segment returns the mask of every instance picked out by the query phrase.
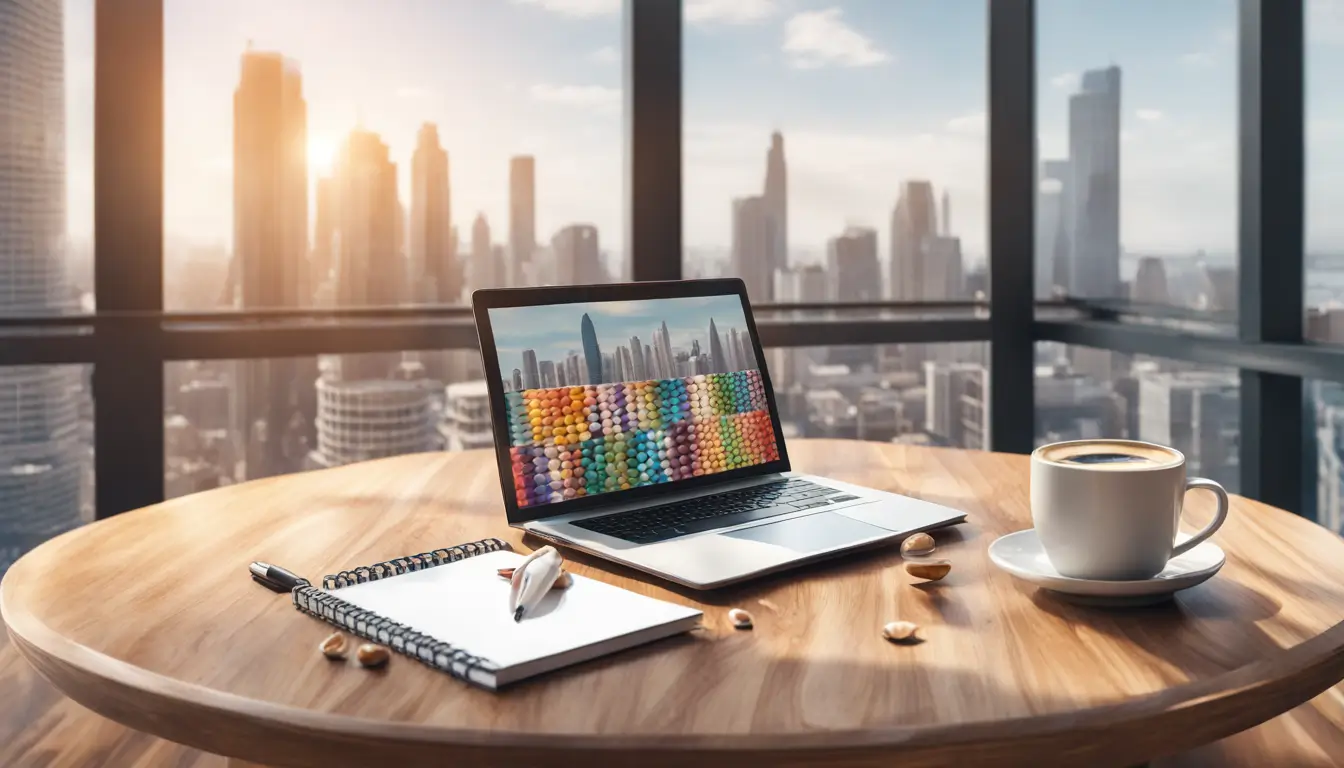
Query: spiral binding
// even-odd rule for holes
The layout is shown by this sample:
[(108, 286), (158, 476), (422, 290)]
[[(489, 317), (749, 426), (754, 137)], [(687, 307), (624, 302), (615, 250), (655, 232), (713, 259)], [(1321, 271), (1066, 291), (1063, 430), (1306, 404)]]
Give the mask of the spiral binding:
[(323, 590), (313, 587), (305, 582), (293, 590), (292, 599), (296, 609), (314, 616), (371, 641), (385, 645), (400, 653), (469, 683), (482, 685), (470, 675), (473, 670), (492, 672), (498, 667), (482, 657), (476, 656), (372, 612), (357, 607), (326, 591), (432, 567), (490, 552), (510, 549), (510, 545), (502, 540), (491, 538), (341, 572), (323, 577)]

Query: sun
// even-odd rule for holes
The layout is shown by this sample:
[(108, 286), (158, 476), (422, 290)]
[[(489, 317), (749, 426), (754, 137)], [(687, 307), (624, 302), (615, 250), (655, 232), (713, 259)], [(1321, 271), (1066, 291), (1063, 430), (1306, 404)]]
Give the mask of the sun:
[(326, 175), (330, 173), (333, 167), (337, 149), (337, 143), (334, 137), (326, 135), (310, 135), (307, 144), (307, 154), (310, 175)]

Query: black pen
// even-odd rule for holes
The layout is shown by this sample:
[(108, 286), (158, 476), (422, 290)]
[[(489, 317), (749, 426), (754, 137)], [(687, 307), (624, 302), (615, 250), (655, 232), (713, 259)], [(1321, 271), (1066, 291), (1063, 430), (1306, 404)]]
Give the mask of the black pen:
[(288, 593), (301, 584), (308, 584), (308, 581), (281, 567), (258, 561), (250, 564), (249, 569), (254, 579), (263, 585), (275, 591)]

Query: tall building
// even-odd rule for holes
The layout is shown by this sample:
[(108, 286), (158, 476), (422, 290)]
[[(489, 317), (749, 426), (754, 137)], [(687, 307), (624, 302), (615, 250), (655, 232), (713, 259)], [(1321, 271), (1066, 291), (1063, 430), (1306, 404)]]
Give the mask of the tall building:
[(1035, 294), (1038, 299), (1049, 299), (1059, 292), (1066, 292), (1069, 287), (1069, 248), (1071, 233), (1068, 204), (1070, 167), (1067, 160), (1045, 160), (1042, 165), (1039, 183), (1035, 240)]
[(600, 256), (598, 231), (595, 226), (584, 224), (574, 224), (562, 228), (552, 239), (552, 249), (558, 272), (558, 283), (566, 285), (583, 285), (599, 283), (604, 281)]
[(498, 277), (495, 271), (495, 259), (491, 246), (489, 225), (483, 213), (478, 213), (472, 227), (471, 248), (471, 261), (470, 290), (499, 286)]
[(728, 371), (728, 364), (724, 348), (719, 334), (713, 319), (711, 317), (709, 331), (710, 365), (710, 372), (718, 373)]
[(944, 237), (952, 237), (951, 208), (950, 192), (945, 189), (942, 198), (942, 212), (941, 225), (938, 234)]
[(442, 421), (439, 426), (445, 449), (456, 451), (491, 448), (494, 444), (487, 384), (483, 379), (447, 385), (446, 389)]
[(523, 351), (523, 361), (522, 384), (524, 389), (535, 389), (541, 387), (540, 378), (540, 372), (536, 355), (535, 350), (529, 349)]
[(309, 303), (315, 306), (319, 305), (318, 294), (326, 286), (330, 286), (335, 259), (336, 200), (337, 190), (335, 179), (329, 177), (317, 179), (315, 194), (314, 236), (309, 265)]
[(1169, 303), (1169, 291), (1167, 277), (1164, 263), (1161, 258), (1148, 256), (1140, 259), (1134, 282), (1131, 291), (1131, 297), (1135, 302), (1162, 304)]
[(598, 384), (611, 380), (603, 377), (602, 362), (602, 354), (597, 339), (594, 325), (589, 315), (585, 313), (581, 320), (581, 337), (588, 380), (583, 384)]
[(1147, 372), (1139, 376), (1138, 403), (1139, 416), (1137, 439), (1174, 447), (1186, 456), (1188, 475), (1213, 479), (1233, 493), (1239, 486), (1239, 432), (1240, 420), (1238, 375), (1233, 372), (1182, 371), (1178, 372)]
[(429, 303), (453, 303), (460, 299), (461, 289), (451, 242), (451, 194), (448, 154), (441, 146), (437, 126), (427, 122), (419, 130), (411, 162), (411, 209), (409, 227), (409, 263), (413, 301)]
[(308, 455), (309, 468), (333, 467), (365, 460), (439, 449), (441, 442), (432, 405), (432, 393), (429, 380), (412, 381), (388, 379), (381, 380), (347, 381), (322, 376), (316, 383), (319, 406), (317, 447)]
[(748, 295), (754, 302), (761, 303), (770, 301), (773, 293), (774, 253), (776, 248), (775, 225), (766, 199), (760, 195), (733, 200), (732, 255), (733, 273), (742, 278), (746, 284)]
[[(830, 296), (830, 282), (828, 272), (823, 266), (809, 265), (788, 269), (775, 274), (775, 298), (782, 303), (825, 303)], [(772, 382), (778, 391), (805, 380), (810, 366), (823, 362), (824, 350), (816, 347), (779, 347), (766, 350)]]
[(1070, 295), (1086, 298), (1121, 298), (1121, 285), (1119, 271), (1120, 249), (1120, 113), (1121, 69), (1113, 66), (1103, 69), (1083, 73), (1079, 92), (1069, 98), (1070, 197), (1068, 208), (1072, 219), (1071, 246)]
[(925, 239), (921, 247), (922, 267), (921, 271), (922, 285), (919, 295), (922, 301), (952, 300), (965, 297), (963, 265), (960, 238), (935, 235)]
[(937, 234), (937, 215), (932, 185), (926, 181), (908, 181), (903, 184), (901, 193), (891, 218), (890, 292), (893, 299), (899, 301), (919, 301), (929, 299), (923, 295), (925, 284), (925, 240)]
[[(64, 21), (62, 3), (45, 0), (0, 0), (0, 136), (0, 316), (65, 314), (78, 308), (66, 279), (65, 250), (66, 211)], [(79, 414), (84, 375), (77, 366), (0, 367), (0, 573), (27, 550), (52, 536), (79, 525), (81, 508), (81, 475), (87, 464), (87, 447), (81, 444)]]
[[(403, 302), (403, 260), (398, 250), (400, 207), (397, 195), (397, 171), (389, 156), (389, 148), (377, 134), (357, 128), (348, 135), (340, 152), (335, 173), (338, 203), (337, 230), (339, 238), (336, 299), (338, 306), (348, 307), (397, 305)], [(399, 362), (399, 356), (392, 354), (343, 355), (339, 360), (341, 378), (347, 381), (386, 378)]]
[(834, 299), (847, 302), (877, 301), (881, 299), (881, 270), (877, 255), (877, 235), (875, 229), (851, 226), (841, 236), (831, 239), (828, 244), (828, 266), (834, 288)]
[(630, 347), (633, 379), (638, 381), (641, 380), (646, 380), (650, 378), (645, 360), (644, 351), (645, 347), (642, 345), (638, 336), (632, 336), (630, 340)]
[(509, 178), (509, 241), (508, 246), (510, 267), (509, 280), (511, 286), (523, 286), (531, 269), (531, 264), (536, 246), (535, 169), (535, 158), (531, 156), (517, 156), (510, 159)]
[[(765, 262), (766, 280), (762, 288), (766, 291), (756, 300), (769, 302), (775, 298), (770, 292), (773, 288), (773, 276), (775, 272), (786, 269), (788, 265), (788, 218), (787, 171), (782, 134), (776, 130), (771, 137), (771, 145), (767, 154), (767, 166), (763, 192), (764, 212), (769, 247)], [(738, 271), (740, 277), (746, 274)]]
[[(233, 164), (234, 258), (236, 265), (236, 304), (244, 309), (308, 306), (314, 288), (308, 272), (308, 196), (306, 107), (298, 64), (278, 53), (248, 50), (241, 58), (241, 75), (234, 97), (234, 151)], [(236, 365), (235, 396), (236, 427), (243, 444), (247, 477), (256, 478), (296, 470), (302, 467), (303, 451), (286, 451), (287, 432), (299, 407), (300, 388), (311, 384), (300, 379), (298, 360), (286, 359), (241, 361)]]
[(923, 365), (925, 373), (926, 403), (926, 431), (947, 445), (988, 451), (988, 369), (977, 363), (948, 363), (925, 361)]

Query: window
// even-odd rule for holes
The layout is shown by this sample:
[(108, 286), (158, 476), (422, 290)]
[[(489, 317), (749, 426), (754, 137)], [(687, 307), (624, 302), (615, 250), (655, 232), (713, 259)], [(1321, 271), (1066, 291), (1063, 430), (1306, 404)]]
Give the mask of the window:
[(1132, 356), (1102, 349), (1042, 342), (1036, 344), (1036, 445), (1059, 441), (1101, 437), (1121, 437), (1172, 446), (1186, 455), (1188, 476), (1215, 479), (1233, 493), (1240, 487), (1238, 446), (1240, 432), (1239, 379), (1235, 370), (1203, 367), (1188, 363), (1146, 356)]
[(1035, 292), (1039, 299), (1054, 296), (1168, 305), (1235, 319), (1237, 256), (1237, 76), (1236, 55), (1237, 5), (1233, 0), (1189, 0), (1178, 4), (1156, 0), (1042, 0), (1038, 4), (1038, 185)]
[(851, 0), (813, 7), (769, 2), (685, 3), (684, 274), (689, 277), (732, 275), (743, 277), (753, 302), (898, 301), (969, 300), (986, 295), (985, 3), (977, 1)]
[(171, 309), (382, 306), (463, 303), (475, 287), (600, 282), (627, 275), (622, 212), (619, 4), (481, 3), (475, 0), (364, 2), (246, 0), (234, 3), (165, 0), (165, 305)]
[(1304, 488), (1304, 504), (1309, 509), (1314, 508), (1316, 522), (1337, 533), (1344, 533), (1344, 386), (1336, 382), (1318, 381), (1305, 381), (1304, 387), (1306, 406), (1314, 434), (1308, 433), (1306, 442), (1313, 450), (1305, 455), (1315, 454), (1317, 484), (1315, 488)]
[(853, 439), (988, 449), (989, 344), (968, 343), (776, 348), (765, 350), (785, 437)]
[(1330, 75), (1344, 65), (1344, 4), (1327, 0), (1306, 4), (1307, 39), (1306, 44), (1306, 220), (1305, 303), (1307, 315), (1304, 334), (1307, 339), (1337, 343), (1344, 342), (1344, 222), (1337, 216), (1344, 188), (1344, 105)]

